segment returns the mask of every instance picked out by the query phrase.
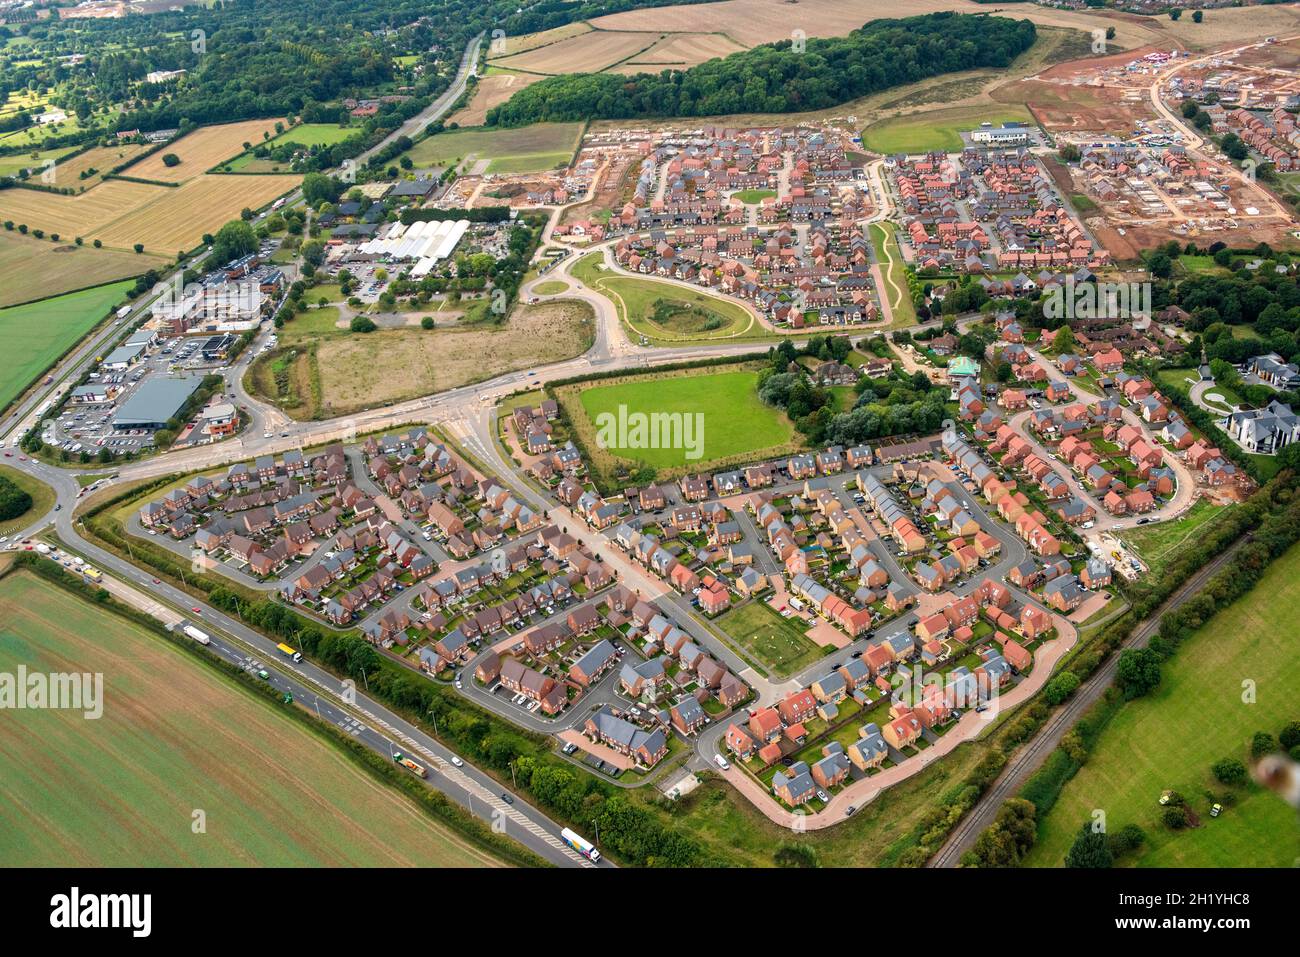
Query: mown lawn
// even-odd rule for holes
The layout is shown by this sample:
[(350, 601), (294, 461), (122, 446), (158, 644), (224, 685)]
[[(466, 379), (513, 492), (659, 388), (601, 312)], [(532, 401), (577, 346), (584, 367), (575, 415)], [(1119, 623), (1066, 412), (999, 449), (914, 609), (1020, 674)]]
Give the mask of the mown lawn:
[(884, 288), (882, 294), (888, 296), (892, 317), (891, 328), (909, 325), (916, 321), (915, 309), (907, 282), (905, 265), (893, 223), (875, 223), (870, 226), (870, 234), (884, 278)]
[[(1209, 804), (1226, 789), (1214, 781), (1209, 768), (1226, 756), (1248, 763), (1250, 738), (1261, 729), (1275, 735), (1286, 722), (1300, 718), (1300, 701), (1295, 694), (1300, 670), (1300, 545), (1275, 562), (1248, 596), (1215, 616), (1164, 664), (1162, 682), (1150, 696), (1127, 704), (1103, 730), (1087, 762), (1071, 780), (1039, 828), (1038, 843), (1026, 861), (1033, 866), (1059, 866), (1075, 835), (1096, 809), (1104, 810), (1110, 831), (1134, 822), (1146, 831), (1147, 842), (1131, 862), (1139, 866), (1192, 867), (1293, 866), (1300, 852), (1295, 811), (1278, 797), (1252, 784), (1238, 790), (1239, 800), (1216, 819), (1208, 817)], [(1202, 821), (1198, 828), (1175, 832), (1161, 825), (1159, 798), (1165, 788), (1179, 791)], [(1256, 689), (1254, 701), (1243, 700), (1246, 681)]]
[(1125, 541), (1149, 567), (1151, 576), (1158, 578), (1163, 572), (1166, 565), (1178, 555), (1181, 550), (1195, 544), (1202, 535), (1205, 527), (1219, 516), (1225, 507), (1200, 498), (1185, 515), (1176, 520), (1151, 524), (1125, 531), (1122, 536)]
[[(576, 262), (570, 271), (575, 278), (611, 299), (631, 332), (653, 343), (662, 344), (718, 339), (772, 338), (769, 334), (740, 303), (674, 284), (619, 274), (602, 268), (600, 253), (592, 253)], [(673, 306), (656, 321), (656, 308), (661, 302)]]
[(752, 601), (728, 611), (714, 620), (714, 624), (743, 656), (754, 662), (774, 677), (783, 678), (795, 674), (820, 659), (826, 652), (806, 636), (807, 626), (801, 620), (784, 618), (763, 601)]
[[(635, 379), (612, 385), (598, 385), (582, 389), (579, 398), (584, 411), (599, 435), (602, 413), (617, 417), (624, 406), (632, 425), (643, 415), (668, 414), (683, 424), (679, 431), (668, 437), (676, 447), (648, 448), (635, 432), (611, 436), (611, 444), (602, 447), (615, 456), (663, 469), (686, 465), (705, 469), (709, 462), (745, 453), (781, 446), (791, 441), (794, 430), (782, 412), (764, 404), (757, 395), (757, 372), (742, 371), (692, 375), (672, 374)], [(693, 438), (703, 436), (694, 449), (686, 448), (686, 420), (689, 415)]]
[(1026, 109), (1012, 105), (990, 104), (984, 107), (966, 108), (955, 110), (933, 110), (910, 115), (893, 117), (874, 123), (862, 131), (863, 145), (870, 150), (887, 155), (898, 153), (916, 154), (936, 150), (948, 152), (959, 151), (963, 145), (961, 133), (977, 128), (982, 122), (989, 122), (996, 126), (1009, 121), (1019, 121), (1032, 124), (1033, 118)]
[(0, 476), (8, 480), (30, 495), (32, 499), (32, 506), (23, 514), (6, 521), (0, 521), (0, 535), (11, 535), (19, 531), (49, 511), (53, 505), (56, 497), (52, 488), (28, 474), (6, 465), (0, 465)]

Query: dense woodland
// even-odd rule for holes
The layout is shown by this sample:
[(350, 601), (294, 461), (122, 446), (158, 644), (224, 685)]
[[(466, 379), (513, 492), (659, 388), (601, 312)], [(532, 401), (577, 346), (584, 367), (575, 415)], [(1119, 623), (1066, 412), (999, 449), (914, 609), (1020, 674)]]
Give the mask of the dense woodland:
[[(117, 19), (50, 20), (0, 26), (0, 41), (18, 40), (0, 51), (0, 101), (13, 91), (49, 92), (54, 103), (98, 131), (165, 129), (272, 116), (301, 115), (310, 122), (329, 122), (344, 116), (339, 100), (393, 94), (412, 98), (400, 104), (386, 104), (373, 124), (386, 122), (390, 129), (447, 87), (471, 38), (500, 27), (512, 35), (592, 16), (663, 3), (669, 0), (614, 0), (606, 2), (520, 4), (515, 0), (444, 0), (436, 5), (419, 0), (385, 0), (381, 3), (346, 0), (215, 0), (214, 5)], [(187, 75), (158, 85), (144, 82), (150, 71), (185, 70)], [(77, 142), (96, 133), (73, 130), (44, 146)], [(18, 126), (33, 120), (24, 114), (5, 120)]]
[(852, 445), (879, 438), (936, 430), (944, 420), (947, 390), (935, 387), (923, 373), (909, 374), (896, 370), (881, 378), (860, 377), (854, 388), (856, 396), (850, 411), (836, 413), (833, 391), (815, 385), (798, 357), (807, 355), (819, 361), (845, 362), (852, 350), (849, 336), (814, 336), (800, 348), (787, 339), (769, 351), (769, 365), (759, 373), (758, 396), (765, 403), (782, 409), (811, 445), (839, 444)]
[(515, 126), (541, 121), (720, 115), (743, 112), (793, 112), (828, 108), (883, 90), (945, 73), (978, 68), (1004, 68), (1033, 44), (1036, 34), (1032, 21), (945, 12), (896, 20), (875, 20), (843, 37), (808, 39), (800, 44), (792, 40), (760, 46), (683, 70), (666, 70), (656, 74), (575, 74), (548, 78), (528, 87), (488, 113), (488, 124)]

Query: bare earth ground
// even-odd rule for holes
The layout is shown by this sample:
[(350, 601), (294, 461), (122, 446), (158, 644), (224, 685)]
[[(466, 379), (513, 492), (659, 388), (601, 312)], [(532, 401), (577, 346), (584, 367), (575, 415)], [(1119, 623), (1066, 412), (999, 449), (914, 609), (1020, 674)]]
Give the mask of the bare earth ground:
[(485, 124), (487, 111), (508, 100), (514, 93), (542, 78), (536, 74), (500, 72), (490, 74), (479, 79), (475, 87), (473, 96), (466, 106), (448, 118), (448, 122), (454, 122), (463, 127), (478, 126)]
[(504, 328), (484, 326), (461, 329), (403, 329), (335, 338), (320, 343), (317, 355), (321, 395), (321, 415), (330, 416), (397, 402), (419, 395), (445, 391), (520, 369), (569, 359), (586, 352), (594, 338), (594, 316), (588, 304), (562, 300), (517, 308)]

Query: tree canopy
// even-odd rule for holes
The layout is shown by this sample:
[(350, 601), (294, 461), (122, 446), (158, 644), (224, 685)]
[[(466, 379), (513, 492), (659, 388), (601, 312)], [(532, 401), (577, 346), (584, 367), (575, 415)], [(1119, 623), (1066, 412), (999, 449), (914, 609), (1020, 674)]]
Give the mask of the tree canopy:
[(583, 73), (552, 77), (531, 85), (487, 113), (489, 125), (516, 126), (539, 121), (569, 121), (590, 118), (614, 119), (675, 116), (704, 116), (746, 112), (792, 112), (828, 108), (875, 92), (944, 73), (981, 68), (1004, 68), (1035, 42), (1035, 27), (1030, 20), (942, 12), (909, 18), (874, 20), (845, 36), (766, 44), (688, 68), (632, 75)]

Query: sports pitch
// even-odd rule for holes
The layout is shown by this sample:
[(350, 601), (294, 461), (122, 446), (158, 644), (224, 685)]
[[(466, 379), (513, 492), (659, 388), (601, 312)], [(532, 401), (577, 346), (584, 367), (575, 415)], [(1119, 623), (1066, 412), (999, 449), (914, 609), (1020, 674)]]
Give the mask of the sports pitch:
[(607, 452), (630, 461), (643, 461), (656, 468), (699, 467), (723, 459), (788, 445), (794, 430), (781, 412), (763, 404), (756, 392), (758, 372), (738, 371), (691, 375), (635, 378), (618, 384), (591, 386), (580, 392), (579, 399), (594, 432), (599, 426), (603, 412), (618, 417), (621, 405), (630, 414), (688, 416), (702, 415), (702, 457), (688, 458), (688, 448), (641, 448), (626, 444), (612, 444)]

